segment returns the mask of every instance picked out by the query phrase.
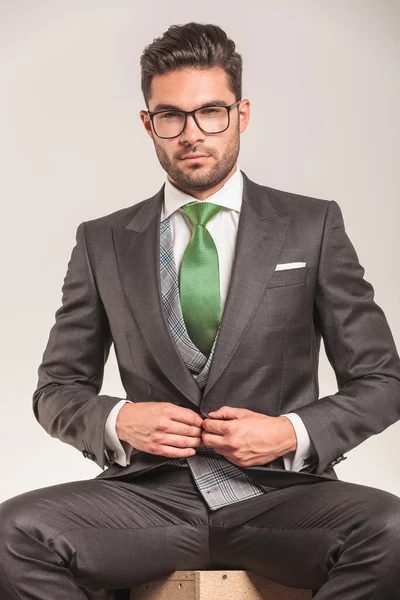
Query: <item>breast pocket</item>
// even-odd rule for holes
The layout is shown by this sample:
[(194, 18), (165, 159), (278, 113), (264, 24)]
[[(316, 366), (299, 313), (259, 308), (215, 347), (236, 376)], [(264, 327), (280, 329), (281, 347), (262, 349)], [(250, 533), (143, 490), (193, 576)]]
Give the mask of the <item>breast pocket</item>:
[(309, 267), (300, 267), (296, 268), (293, 268), (275, 271), (269, 280), (266, 288), (280, 287), (287, 286), (301, 285), (306, 283), (308, 279)]

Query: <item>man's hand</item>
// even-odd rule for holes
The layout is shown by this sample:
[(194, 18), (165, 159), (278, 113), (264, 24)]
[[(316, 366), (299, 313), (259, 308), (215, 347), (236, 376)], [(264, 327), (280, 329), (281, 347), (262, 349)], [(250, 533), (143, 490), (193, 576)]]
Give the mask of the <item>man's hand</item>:
[(214, 448), (217, 453), (221, 454), (229, 461), (239, 466), (248, 466), (266, 464), (287, 453), (297, 448), (297, 440), (294, 428), (290, 420), (283, 416), (272, 417), (246, 409), (225, 406), (208, 414), (209, 418), (203, 421), (202, 445)]
[(137, 403), (125, 403), (118, 413), (116, 423), (116, 431), (119, 439), (127, 442), (137, 449), (153, 454), (177, 458), (192, 456), (196, 453), (195, 448), (201, 445), (201, 427), (203, 419), (200, 415), (189, 409), (166, 402), (139, 402)]

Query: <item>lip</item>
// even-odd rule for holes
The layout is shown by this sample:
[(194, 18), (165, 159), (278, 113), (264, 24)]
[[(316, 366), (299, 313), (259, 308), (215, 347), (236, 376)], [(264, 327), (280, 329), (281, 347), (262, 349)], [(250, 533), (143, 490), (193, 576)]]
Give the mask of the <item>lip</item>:
[(209, 156), (204, 155), (200, 155), (192, 157), (189, 155), (188, 157), (181, 159), (181, 160), (189, 162), (194, 162), (198, 161), (202, 162), (209, 158)]

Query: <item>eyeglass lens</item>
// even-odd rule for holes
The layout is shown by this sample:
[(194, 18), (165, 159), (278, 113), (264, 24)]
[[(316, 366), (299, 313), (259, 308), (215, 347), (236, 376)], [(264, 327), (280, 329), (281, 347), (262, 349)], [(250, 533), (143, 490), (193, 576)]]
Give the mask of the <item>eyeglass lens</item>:
[[(210, 107), (197, 110), (195, 114), (200, 127), (207, 133), (217, 133), (222, 131), (228, 127), (229, 118), (228, 111), (222, 107)], [(177, 111), (167, 111), (154, 115), (154, 119), (153, 124), (157, 134), (162, 137), (174, 137), (178, 135), (182, 132), (184, 125), (185, 117), (184, 113)]]

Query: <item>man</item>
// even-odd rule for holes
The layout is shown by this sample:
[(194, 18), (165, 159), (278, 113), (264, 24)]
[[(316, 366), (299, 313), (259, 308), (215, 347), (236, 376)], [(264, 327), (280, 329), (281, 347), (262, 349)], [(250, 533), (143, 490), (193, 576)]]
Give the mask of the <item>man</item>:
[[(154, 197), (80, 225), (63, 287), (63, 296), (39, 370), (39, 382), (33, 396), (35, 416), (48, 433), (73, 446), (104, 469), (94, 480), (72, 482), (31, 491), (1, 503), (0, 592), (4, 599), (49, 599), (108, 598), (107, 590), (122, 590), (177, 569), (247, 569), (293, 587), (313, 589), (317, 599), (392, 599), (398, 597), (400, 546), (400, 500), (391, 493), (338, 480), (333, 468), (348, 451), (400, 418), (400, 360), (386, 318), (373, 299), (373, 292), (345, 230), (341, 210), (335, 201), (311, 198), (267, 187), (251, 181), (238, 167), (239, 140), (250, 119), (250, 101), (241, 97), (241, 59), (234, 44), (218, 26), (193, 23), (173, 27), (147, 47), (142, 57), (142, 88), (147, 108), (140, 116), (168, 178)], [(338, 382), (338, 393), (318, 399), (318, 358), (321, 335)], [(126, 398), (100, 395), (104, 367), (113, 342)]]

